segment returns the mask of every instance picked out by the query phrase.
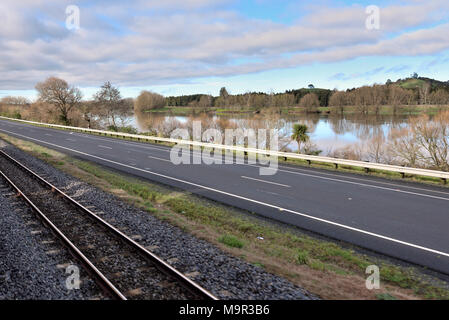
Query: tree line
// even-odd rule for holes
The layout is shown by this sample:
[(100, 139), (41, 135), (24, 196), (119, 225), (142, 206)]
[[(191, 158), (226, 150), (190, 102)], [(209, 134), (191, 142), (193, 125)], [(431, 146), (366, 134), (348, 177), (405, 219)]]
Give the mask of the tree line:
[(295, 90), (289, 90), (283, 93), (270, 93), (256, 92), (231, 95), (224, 86), (216, 96), (201, 94), (172, 97), (166, 97), (150, 91), (142, 91), (136, 99), (122, 97), (120, 90), (108, 81), (104, 83), (90, 100), (84, 100), (80, 89), (70, 85), (63, 79), (51, 77), (35, 85), (38, 95), (37, 102), (31, 103), (28, 99), (21, 97), (5, 97), (0, 100), (0, 111), (14, 117), (24, 117), (34, 120), (92, 127), (105, 126), (112, 130), (116, 130), (125, 126), (125, 120), (132, 114), (133, 110), (143, 112), (153, 109), (158, 109), (168, 106), (190, 106), (201, 111), (206, 112), (214, 108), (224, 108), (236, 111), (245, 110), (259, 112), (263, 109), (268, 108), (275, 110), (280, 114), (285, 107), (291, 107), (310, 113), (317, 113), (321, 111), (320, 107), (329, 107), (328, 112), (342, 114), (349, 108), (361, 114), (373, 113), (379, 114), (382, 106), (388, 106), (395, 114), (402, 106), (413, 105), (449, 105), (449, 84), (426, 78), (416, 76), (404, 80), (418, 81), (419, 85), (411, 88), (402, 87), (400, 79), (395, 84), (389, 80), (386, 84), (378, 84), (350, 89), (344, 91), (323, 89), (318, 89), (311, 85), (307, 88)]
[(166, 97), (167, 106), (176, 106), (183, 107), (188, 106), (207, 109), (207, 108), (214, 107), (220, 108), (227, 107), (252, 108), (256, 110), (269, 107), (288, 107), (300, 104), (303, 97), (309, 94), (317, 95), (319, 106), (328, 106), (329, 99), (333, 90), (312, 88), (306, 89), (290, 90), (283, 93), (250, 92), (242, 94), (237, 94), (233, 95), (228, 93), (227, 89), (224, 87), (220, 89), (220, 94), (216, 96), (201, 94), (174, 96)]
[[(320, 107), (330, 107), (330, 112), (337, 113), (343, 113), (348, 107), (352, 107), (360, 113), (365, 114), (372, 111), (377, 114), (382, 106), (390, 106), (395, 114), (401, 106), (422, 105), (449, 105), (449, 84), (426, 78), (421, 78), (416, 75), (412, 78), (400, 79), (394, 84), (390, 79), (384, 84), (377, 84), (349, 89), (344, 91), (323, 89), (318, 89), (311, 85), (307, 88), (295, 90), (288, 90), (283, 93), (272, 93), (254, 92), (242, 94), (229, 94), (225, 87), (221, 89), (219, 96), (204, 95), (198, 94), (166, 97), (166, 106), (189, 106), (199, 108), (204, 111), (212, 107), (218, 108), (222, 107), (233, 108), (251, 108), (257, 111), (263, 108), (303, 107), (306, 112), (318, 112)], [(403, 87), (400, 83), (412, 79), (421, 81), (417, 86), (410, 88)]]
[(137, 99), (123, 97), (118, 87), (114, 86), (108, 81), (103, 84), (90, 100), (83, 100), (83, 96), (81, 90), (74, 86), (68, 84), (65, 80), (55, 77), (50, 77), (44, 81), (37, 83), (35, 87), (38, 94), (36, 102), (32, 103), (27, 99), (23, 97), (5, 97), (0, 100), (0, 113), (16, 118), (24, 118), (41, 122), (60, 123), (65, 125), (86, 126), (89, 128), (96, 127), (105, 127), (111, 130), (133, 131), (134, 129), (126, 126), (126, 121), (133, 113), (133, 109), (142, 110), (156, 107), (159, 108), (166, 105), (165, 98), (159, 94), (147, 91), (142, 91)]

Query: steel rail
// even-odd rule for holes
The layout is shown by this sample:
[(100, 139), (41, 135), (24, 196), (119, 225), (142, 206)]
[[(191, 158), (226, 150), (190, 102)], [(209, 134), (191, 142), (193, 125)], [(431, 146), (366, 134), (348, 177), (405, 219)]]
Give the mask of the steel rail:
[(8, 177), (0, 169), (0, 174), (4, 179), (32, 209), (32, 210), (36, 212), (38, 216), (64, 244), (70, 251), (73, 256), (82, 263), (82, 265), (86, 268), (88, 273), (92, 275), (95, 279), (99, 286), (115, 299), (122, 300), (127, 300), (125, 296), (113, 285), (111, 281), (106, 278), (101, 271), (97, 269), (95, 265), (61, 232), (48, 218)]
[[(208, 291), (174, 268), (159, 257), (145, 248), (116, 228), (85, 207), (52, 184), (41, 177), (30, 169), (1, 150), (0, 155), (4, 157), (50, 189), (60, 195), (67, 201), (86, 214), (109, 231), (114, 233), (118, 238), (133, 248), (143, 257), (152, 263), (161, 271), (176, 279), (188, 290), (194, 294), (206, 300), (218, 300), (218, 298)], [(39, 214), (62, 238), (64, 242), (67, 242), (70, 247), (74, 249), (77, 254), (81, 254), (83, 258), (82, 260), (88, 262), (90, 266), (94, 267), (101, 275), (102, 279), (107, 281), (112, 285), (101, 273), (82, 253), (82, 252), (73, 245), (68, 238), (63, 235), (57, 228), (14, 184), (9, 178), (0, 171), (2, 175)], [(127, 298), (114, 287), (118, 297), (123, 300)]]

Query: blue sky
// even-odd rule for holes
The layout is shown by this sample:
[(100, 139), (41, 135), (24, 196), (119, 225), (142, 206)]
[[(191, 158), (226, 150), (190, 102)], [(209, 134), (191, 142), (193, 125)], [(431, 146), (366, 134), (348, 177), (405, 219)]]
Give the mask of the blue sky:
[[(206, 93), (217, 95), (220, 88), (226, 86), (231, 93), (242, 93), (250, 91), (280, 92), (313, 84), (317, 87), (343, 89), (404, 78), (414, 72), (443, 81), (449, 80), (449, 2), (440, 0), (426, 1), (332, 1), (256, 0), (244, 1), (210, 0), (122, 1), (53, 0), (39, 1), (25, 0), (19, 1), (8, 0), (0, 2), (0, 18), (4, 22), (0, 27), (0, 96), (21, 95), (35, 99), (34, 85), (50, 76), (60, 77), (81, 88), (86, 98), (90, 97), (104, 81), (110, 81), (121, 89), (123, 96), (136, 97), (142, 89), (151, 90), (167, 95)], [(65, 27), (67, 5), (76, 5), (80, 11), (80, 29), (73, 31)], [(369, 30), (365, 25), (368, 15), (365, 11), (368, 5), (378, 5), (380, 22), (379, 29)]]

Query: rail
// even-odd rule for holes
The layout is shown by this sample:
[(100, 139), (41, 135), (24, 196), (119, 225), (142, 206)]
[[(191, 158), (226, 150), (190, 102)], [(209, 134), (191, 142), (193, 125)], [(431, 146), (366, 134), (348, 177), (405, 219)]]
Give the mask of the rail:
[[(197, 296), (207, 300), (219, 300), (214, 295), (173, 267), (158, 256), (149, 251), (141, 245), (101, 218), (84, 206), (30, 169), (0, 149), (0, 156), (6, 159), (53, 192), (57, 194), (77, 209), (82, 211), (89, 217), (104, 227), (106, 231), (114, 233), (118, 239), (122, 241), (134, 249), (139, 254), (146, 259), (152, 262), (158, 269), (176, 280), (180, 283), (188, 290)], [(0, 175), (25, 201), (64, 243), (71, 251), (83, 264), (87, 268), (88, 272), (95, 277), (99, 285), (103, 288), (113, 297), (120, 300), (127, 300), (124, 294), (119, 291), (96, 267), (56, 226), (18, 187), (5, 173), (0, 170)]]

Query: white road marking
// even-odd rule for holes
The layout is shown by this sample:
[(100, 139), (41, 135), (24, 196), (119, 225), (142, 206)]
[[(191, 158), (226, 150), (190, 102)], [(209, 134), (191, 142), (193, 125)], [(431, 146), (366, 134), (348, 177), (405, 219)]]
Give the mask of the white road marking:
[(417, 249), (433, 253), (442, 256), (449, 257), (449, 253), (444, 252), (418, 245), (368, 231), (356, 228), (339, 223), (316, 217), (267, 203), (262, 202), (220, 190), (198, 184), (184, 180), (176, 178), (150, 171), (134, 167), (118, 162), (92, 155), (73, 149), (61, 146), (51, 143), (2, 129), (0, 131), (1, 131), (35, 141), (48, 145), (73, 152), (93, 158), (118, 165), (164, 178), (200, 188), (218, 193), (235, 198), (240, 199), (282, 211), (288, 212), (302, 217), (321, 222), (338, 227), (374, 237)]
[(46, 133), (45, 135), (48, 136), (54, 136), (51, 134)]
[(241, 176), (241, 178), (246, 179), (252, 180), (265, 183), (270, 184), (276, 185), (288, 188), (291, 188), (291, 186), (283, 184), (273, 182), (259, 179), (249, 177), (245, 176)]
[(169, 162), (171, 163), (171, 161), (166, 159), (156, 157), (150, 156), (147, 157), (153, 159), (154, 159), (162, 161)]
[(76, 142), (76, 140), (74, 139), (65, 139), (68, 141)]
[(98, 145), (98, 147), (112, 150), (114, 148), (110, 147), (101, 145)]

